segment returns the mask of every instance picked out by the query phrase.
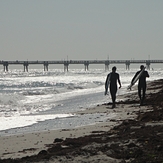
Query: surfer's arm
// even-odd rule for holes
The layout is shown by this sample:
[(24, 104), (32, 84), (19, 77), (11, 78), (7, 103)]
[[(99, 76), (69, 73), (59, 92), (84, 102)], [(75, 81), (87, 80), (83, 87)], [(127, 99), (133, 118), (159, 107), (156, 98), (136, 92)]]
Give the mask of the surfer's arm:
[(121, 84), (120, 80), (118, 80), (119, 86), (119, 90), (121, 88)]
[(118, 77), (119, 89), (122, 87), (120, 79)]
[(131, 81), (132, 84), (137, 75), (135, 75)]
[(121, 82), (119, 76), (118, 77), (119, 89), (121, 88)]

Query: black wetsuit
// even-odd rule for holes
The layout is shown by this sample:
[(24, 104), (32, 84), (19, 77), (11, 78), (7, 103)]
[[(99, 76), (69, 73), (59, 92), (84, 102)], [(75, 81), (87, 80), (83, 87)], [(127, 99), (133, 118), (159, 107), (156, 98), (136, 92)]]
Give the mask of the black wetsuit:
[(116, 73), (112, 72), (110, 74), (109, 73), (107, 78), (109, 78), (109, 75), (111, 75), (110, 80), (110, 92), (113, 104), (115, 104), (116, 99), (117, 87), (117, 82), (119, 79), (119, 74), (115, 72)]
[[(149, 75), (147, 71), (144, 71), (139, 79), (138, 84), (138, 95), (140, 99), (142, 104), (143, 104), (144, 98), (145, 100), (146, 86), (146, 77), (149, 77)], [(132, 80), (133, 81), (136, 77), (141, 71), (141, 70), (137, 72)], [(143, 96), (141, 96), (141, 89), (143, 92)]]

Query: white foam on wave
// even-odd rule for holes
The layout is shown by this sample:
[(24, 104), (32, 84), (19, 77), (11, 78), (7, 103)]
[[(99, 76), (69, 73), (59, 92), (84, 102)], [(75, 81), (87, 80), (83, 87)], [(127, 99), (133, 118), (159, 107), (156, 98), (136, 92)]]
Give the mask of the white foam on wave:
[(38, 122), (47, 120), (54, 119), (63, 118), (75, 116), (72, 114), (57, 114), (55, 115), (36, 115), (22, 116), (18, 116), (4, 117), (0, 117), (0, 130), (5, 130), (13, 128), (25, 127), (26, 126), (32, 125)]

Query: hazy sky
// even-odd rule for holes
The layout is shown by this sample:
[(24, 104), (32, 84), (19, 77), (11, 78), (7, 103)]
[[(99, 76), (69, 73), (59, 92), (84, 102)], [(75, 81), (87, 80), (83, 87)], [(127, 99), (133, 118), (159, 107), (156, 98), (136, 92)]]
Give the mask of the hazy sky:
[(0, 0), (0, 60), (63, 60), (68, 58), (70, 60), (93, 60), (95, 59), (104, 60), (108, 58), (113, 59), (163, 59), (163, 0)]

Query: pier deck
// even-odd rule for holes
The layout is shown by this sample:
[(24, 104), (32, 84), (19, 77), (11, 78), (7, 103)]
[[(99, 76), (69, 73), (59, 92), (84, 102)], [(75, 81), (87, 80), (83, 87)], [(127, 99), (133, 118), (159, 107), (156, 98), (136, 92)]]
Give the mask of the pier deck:
[(153, 64), (163, 63), (163, 60), (68, 60), (64, 61), (60, 60), (52, 61), (21, 61), (15, 60), (17, 61), (0, 61), (0, 65), (3, 65), (4, 69), (4, 71), (8, 71), (8, 66), (11, 65), (23, 65), (24, 67), (24, 71), (28, 71), (28, 66), (32, 64), (38, 65), (36, 64), (42, 64), (44, 67), (44, 71), (48, 71), (48, 66), (51, 64), (60, 64), (64, 65), (64, 71), (68, 71), (68, 66), (71, 64), (83, 64), (85, 66), (85, 70), (88, 70), (90, 64), (104, 64), (105, 66), (105, 70), (107, 70), (108, 69), (110, 64), (124, 64), (126, 65), (126, 69), (128, 69), (130, 68), (130, 64), (146, 64), (147, 69), (150, 69), (150, 65)]

